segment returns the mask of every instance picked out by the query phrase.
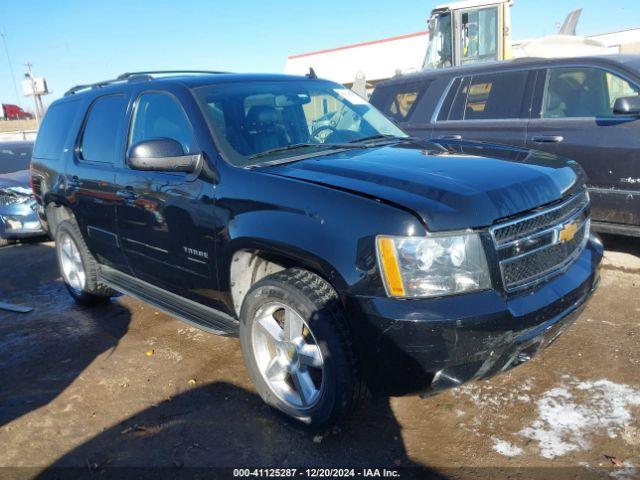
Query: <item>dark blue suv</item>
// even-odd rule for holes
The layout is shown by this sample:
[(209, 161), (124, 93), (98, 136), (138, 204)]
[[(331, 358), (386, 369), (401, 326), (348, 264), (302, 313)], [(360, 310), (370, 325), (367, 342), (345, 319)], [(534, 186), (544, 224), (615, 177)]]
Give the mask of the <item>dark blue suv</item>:
[(75, 87), (48, 108), (33, 152), (32, 181), (44, 225), (55, 238), (61, 274), (73, 298), (86, 304), (104, 300), (122, 291), (209, 332), (239, 337), (247, 368), (261, 397), (269, 404), (304, 424), (323, 427), (344, 417), (367, 392), (391, 395), (432, 392), (496, 374), (525, 361), (555, 338), (575, 320), (596, 287), (603, 246), (590, 232), (590, 205), (583, 172), (576, 163), (527, 149), (458, 142), (427, 143), (407, 136), (363, 99), (336, 83), (308, 77), (191, 72), (140, 72), (92, 85)]

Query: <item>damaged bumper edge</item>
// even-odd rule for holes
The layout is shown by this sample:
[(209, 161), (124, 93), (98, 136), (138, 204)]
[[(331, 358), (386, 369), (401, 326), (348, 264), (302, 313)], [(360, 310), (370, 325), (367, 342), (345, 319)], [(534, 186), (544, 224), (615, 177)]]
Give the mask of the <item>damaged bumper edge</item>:
[(450, 297), (409, 301), (374, 297), (357, 297), (347, 300), (352, 326), (360, 340), (357, 346), (367, 380), (375, 392), (391, 395), (418, 393), (429, 394), (460, 385), (470, 380), (485, 379), (525, 362), (555, 341), (578, 317), (596, 288), (599, 280), (599, 269), (603, 251), (602, 245), (596, 237), (592, 236), (581, 254), (565, 272), (530, 290), (507, 296), (496, 291), (488, 291)]

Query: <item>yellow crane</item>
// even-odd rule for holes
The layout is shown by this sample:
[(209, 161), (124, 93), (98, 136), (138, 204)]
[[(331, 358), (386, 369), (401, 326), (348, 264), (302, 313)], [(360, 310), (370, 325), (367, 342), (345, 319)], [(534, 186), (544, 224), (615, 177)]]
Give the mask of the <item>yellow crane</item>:
[(510, 9), (514, 4), (514, 0), (465, 0), (438, 6), (432, 10), (429, 20), (429, 44), (422, 68), (443, 68), (487, 61), (497, 61), (530, 56), (552, 57), (607, 53), (606, 47), (596, 41), (576, 36), (576, 28), (582, 9), (571, 12), (557, 34), (524, 41), (513, 46)]

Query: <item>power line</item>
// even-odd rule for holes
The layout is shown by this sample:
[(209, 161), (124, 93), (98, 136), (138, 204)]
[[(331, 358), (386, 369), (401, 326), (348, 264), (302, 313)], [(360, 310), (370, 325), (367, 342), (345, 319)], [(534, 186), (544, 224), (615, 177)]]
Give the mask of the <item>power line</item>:
[(4, 48), (6, 55), (10, 73), (16, 97), (17, 105), (22, 107), (15, 78), (15, 77), (9, 52), (6, 39), (6, 28), (4, 32), (0, 32), (0, 37), (2, 37)]

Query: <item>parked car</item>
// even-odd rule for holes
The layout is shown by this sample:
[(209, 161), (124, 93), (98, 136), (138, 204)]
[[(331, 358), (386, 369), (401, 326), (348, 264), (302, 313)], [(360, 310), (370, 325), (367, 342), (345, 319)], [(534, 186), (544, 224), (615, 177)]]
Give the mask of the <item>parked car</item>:
[(527, 59), (465, 67), (426, 71), (399, 77), (380, 83), (372, 95), (371, 103), (392, 119), (406, 131), (422, 138), (437, 139), (472, 140), (533, 148), (576, 160), (587, 173), (594, 229), (602, 232), (640, 236), (640, 55), (611, 55), (592, 57), (545, 59)]
[[(244, 74), (179, 74), (143, 72), (89, 86), (75, 87), (49, 107), (37, 137), (32, 164), (34, 189), (44, 221), (55, 238), (61, 274), (71, 295), (81, 303), (95, 303), (123, 291), (208, 332), (239, 337), (246, 366), (259, 394), (267, 403), (301, 423), (319, 428), (341, 420), (367, 392), (395, 395), (418, 392), (434, 392), (513, 368), (547, 346), (574, 321), (595, 289), (603, 248), (590, 229), (590, 211), (583, 170), (575, 163), (532, 150), (459, 143), (430, 144), (410, 138), (363, 99), (336, 83), (309, 77)], [(314, 124), (331, 109), (346, 122), (314, 135)]]
[(29, 167), (33, 145), (33, 142), (0, 142), (0, 246), (4, 246), (19, 239), (41, 236), (45, 234), (35, 210), (36, 203), (30, 186)]

